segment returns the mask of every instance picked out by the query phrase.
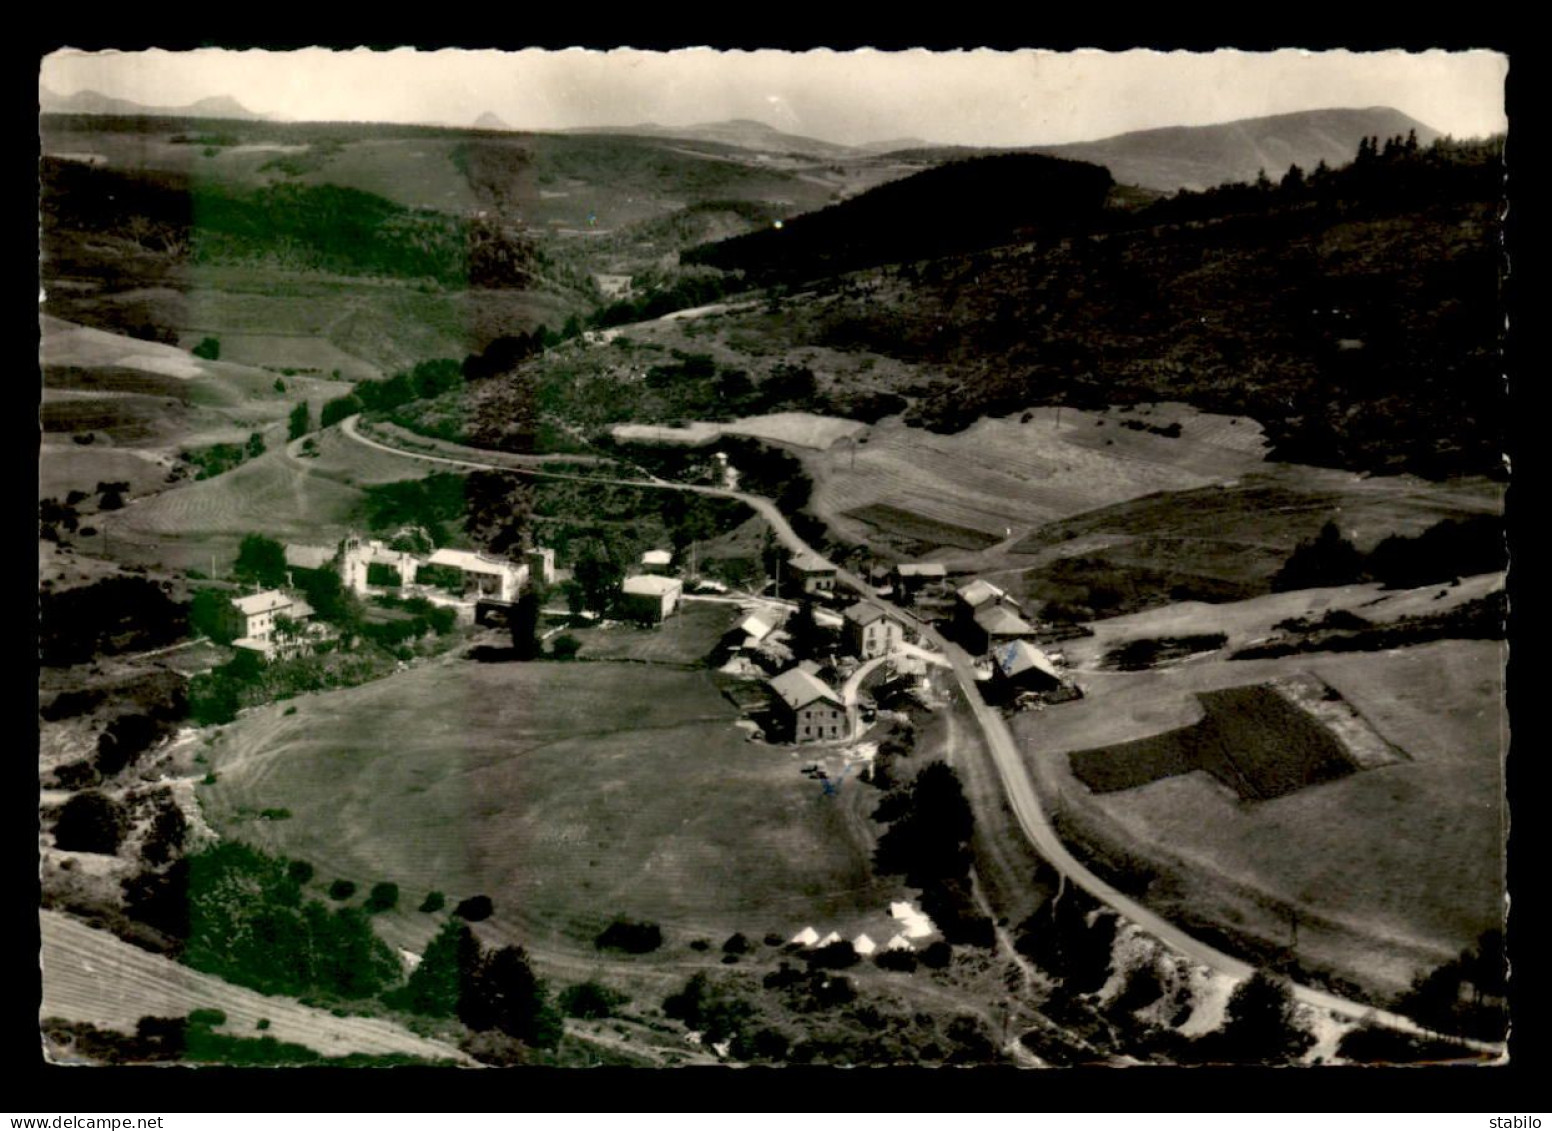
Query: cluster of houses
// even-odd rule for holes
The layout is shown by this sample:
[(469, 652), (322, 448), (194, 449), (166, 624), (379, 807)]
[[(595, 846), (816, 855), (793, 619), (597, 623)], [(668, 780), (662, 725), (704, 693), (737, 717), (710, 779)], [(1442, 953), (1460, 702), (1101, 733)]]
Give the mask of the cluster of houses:
[[(889, 580), (896, 599), (931, 608), (966, 650), (981, 660), (980, 673), (988, 698), (1013, 703), (1026, 696), (1042, 697), (1070, 690), (1056, 664), (1037, 644), (1037, 630), (1017, 600), (1000, 587), (984, 579), (974, 579), (954, 588), (942, 563), (903, 563), (890, 570)], [(893, 654), (906, 637), (906, 622), (888, 606), (864, 599), (855, 601), (836, 614), (819, 606), (837, 600), (837, 568), (811, 554), (798, 554), (789, 559), (782, 570), (790, 596), (805, 602), (818, 625), (839, 629), (844, 654), (861, 663)], [(847, 710), (841, 694), (822, 680), (818, 663), (806, 661), (771, 675), (767, 682), (773, 708), (786, 736), (799, 743), (850, 738)], [(748, 612), (728, 634), (736, 665), (749, 675), (756, 667), (793, 662), (779, 647), (782, 614), (775, 607)]]

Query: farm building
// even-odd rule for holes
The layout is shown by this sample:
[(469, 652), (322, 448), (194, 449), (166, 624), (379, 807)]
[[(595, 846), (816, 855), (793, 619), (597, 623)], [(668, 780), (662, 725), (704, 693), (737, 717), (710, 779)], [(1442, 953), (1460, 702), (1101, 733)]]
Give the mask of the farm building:
[(268, 590), (254, 594), (233, 598), (225, 609), (228, 630), (234, 637), (234, 646), (269, 656), (275, 654), (281, 644), (279, 637), (285, 634), (287, 623), (299, 626), (313, 616), (314, 610), (303, 600), (279, 590)]
[(806, 553), (793, 556), (787, 561), (785, 570), (787, 577), (800, 586), (802, 592), (812, 594), (828, 594), (834, 591), (837, 573), (836, 568), (816, 555)]
[[(463, 587), (462, 591), (465, 596), (508, 602), (516, 601), (528, 579), (528, 565), (490, 558), (474, 552), (444, 548), (438, 550), (424, 560), (423, 565), (458, 571), (462, 575)], [(421, 563), (417, 563), (417, 576)]]
[(962, 635), (962, 640), (971, 651), (978, 654), (992, 651), (1004, 645), (1020, 640), (1033, 640), (1037, 634), (1035, 628), (1008, 608), (998, 604), (989, 604), (974, 614)]
[(647, 574), (666, 575), (671, 571), (673, 555), (671, 551), (663, 550), (648, 550), (641, 556), (641, 570)]
[(778, 712), (794, 742), (804, 742), (843, 738), (846, 732), (846, 712), (839, 695), (815, 675), (798, 666), (770, 680), (768, 685), (773, 694)]
[(660, 623), (676, 610), (682, 597), (682, 583), (679, 579), (652, 575), (636, 575), (626, 578), (623, 584), (620, 605), (623, 614), (629, 618), (647, 623)]
[(846, 650), (852, 655), (864, 660), (887, 655), (903, 638), (903, 626), (876, 604), (866, 601), (858, 601), (844, 611), (843, 617)]
[(889, 573), (890, 583), (897, 594), (910, 596), (929, 586), (937, 586), (945, 584), (947, 580), (947, 569), (943, 563), (918, 562), (914, 563), (899, 563)]
[(1053, 690), (1061, 685), (1061, 676), (1048, 656), (1028, 640), (1019, 639), (994, 650), (994, 677), (1007, 693), (1034, 692)]

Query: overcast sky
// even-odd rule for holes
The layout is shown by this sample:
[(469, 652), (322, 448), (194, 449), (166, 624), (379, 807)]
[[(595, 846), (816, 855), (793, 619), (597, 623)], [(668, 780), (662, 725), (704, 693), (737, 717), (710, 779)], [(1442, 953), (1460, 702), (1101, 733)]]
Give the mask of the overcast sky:
[(229, 95), (251, 110), (293, 119), (469, 123), (488, 110), (514, 128), (543, 130), (653, 122), (675, 126), (737, 118), (756, 119), (790, 132), (851, 144), (908, 137), (971, 145), (1058, 144), (1158, 126), (1203, 124), (1315, 108), (1391, 106), (1443, 132), (1463, 137), (1503, 131), (1506, 56), (1489, 52), (1176, 52), (865, 52), (577, 51), (236, 51), (211, 49), (188, 52), (55, 53), (42, 60), (40, 82), (60, 95), (87, 89), (156, 106), (180, 106), (206, 96)]

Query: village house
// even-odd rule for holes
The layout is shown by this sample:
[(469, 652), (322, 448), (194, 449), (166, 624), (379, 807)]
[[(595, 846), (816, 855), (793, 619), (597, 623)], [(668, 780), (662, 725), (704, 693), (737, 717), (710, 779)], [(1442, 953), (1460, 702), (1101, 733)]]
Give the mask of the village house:
[(859, 601), (846, 609), (843, 615), (846, 652), (861, 659), (867, 660), (886, 655), (903, 639), (903, 626), (876, 604), (866, 601)]
[(232, 598), (224, 610), (227, 630), (234, 637), (233, 646), (269, 657), (290, 649), (290, 642), (285, 639), (288, 624), (300, 629), (315, 611), (302, 599), (279, 590), (267, 590), (250, 595)]
[(827, 595), (833, 593), (836, 582), (837, 572), (835, 567), (811, 553), (802, 553), (794, 556), (787, 561), (784, 573), (802, 592), (813, 595)]
[(843, 738), (846, 734), (846, 712), (839, 695), (815, 675), (801, 667), (796, 667), (768, 681), (781, 721), (794, 741), (798, 743)]
[(619, 605), (622, 615), (628, 618), (651, 624), (660, 623), (675, 612), (682, 598), (683, 584), (679, 579), (653, 575), (633, 575), (624, 580)]

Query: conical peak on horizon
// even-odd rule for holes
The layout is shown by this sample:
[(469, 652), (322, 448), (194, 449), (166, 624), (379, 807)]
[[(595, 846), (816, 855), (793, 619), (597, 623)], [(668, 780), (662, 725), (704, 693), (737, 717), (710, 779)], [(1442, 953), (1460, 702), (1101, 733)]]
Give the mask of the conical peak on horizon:
[(875, 149), (884, 141), (991, 148), (1044, 147), (1108, 139), (1151, 129), (1217, 125), (1302, 113), (1389, 108), (1456, 138), (1503, 133), (1506, 56), (1491, 52), (1218, 52), (880, 51), (730, 52), (702, 49), (656, 52), (630, 50), (499, 51), (333, 51), (310, 48), (293, 51), (57, 52), (42, 60), (40, 97), (45, 109), (104, 114), (111, 110), (46, 105), (42, 87), (63, 103), (95, 91), (97, 99), (186, 112), (215, 97), (235, 104), (200, 109), (217, 116), (313, 121), (408, 123), (473, 123), (488, 115), (505, 129), (527, 132), (683, 130), (769, 131), (845, 148)]

